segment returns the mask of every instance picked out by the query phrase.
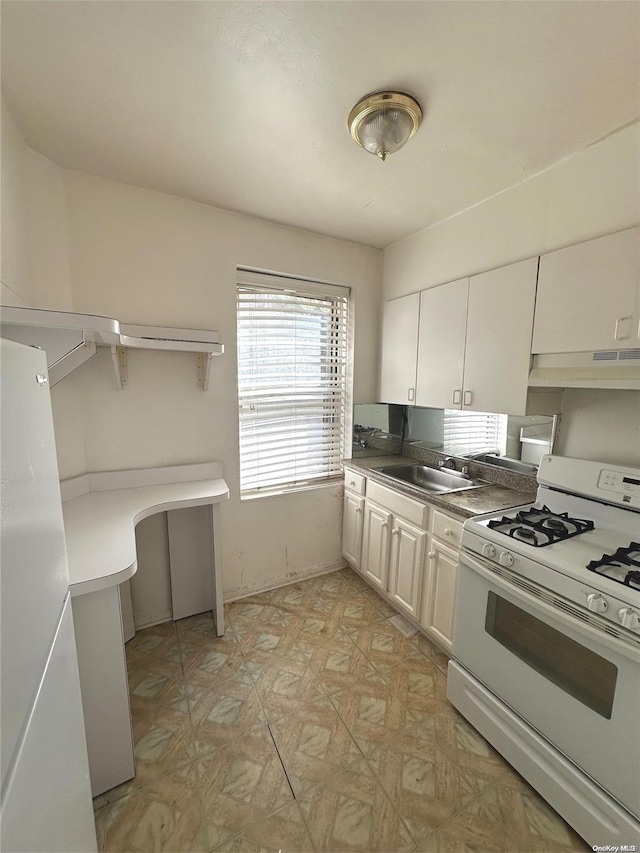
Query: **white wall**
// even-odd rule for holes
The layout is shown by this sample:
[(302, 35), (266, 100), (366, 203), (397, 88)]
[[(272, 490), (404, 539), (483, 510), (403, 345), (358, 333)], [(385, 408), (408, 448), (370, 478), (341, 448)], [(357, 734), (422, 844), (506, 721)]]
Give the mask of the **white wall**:
[[(455, 216), (392, 245), (383, 251), (383, 300), (387, 300), (636, 225), (640, 223), (640, 125), (633, 125), (611, 136), (549, 169)], [(640, 392), (614, 392), (565, 390), (563, 397), (563, 419), (558, 451), (565, 455), (609, 461), (639, 464)]]
[(25, 304), (38, 307), (72, 310), (72, 297), (68, 258), (67, 216), (63, 172), (60, 168), (25, 144), (4, 101), (2, 107), (2, 252), (0, 276), (4, 285), (1, 304)]
[(26, 147), (4, 102), (2, 102), (1, 123), (2, 134), (1, 185), (2, 214), (1, 221), (1, 246), (2, 250), (0, 272), (0, 277), (4, 286), (2, 292), (2, 304), (33, 304), (33, 291), (28, 262), (27, 200), (22, 177), (22, 165)]
[(640, 125), (636, 124), (611, 136), (539, 174), (452, 217), (386, 248), (383, 253), (383, 299), (387, 300), (586, 240), (637, 225), (640, 221)]
[[(104, 350), (53, 389), (52, 397), (60, 473), (63, 478), (91, 470), (149, 466), (216, 459), (222, 461), (233, 497), (222, 509), (222, 541), (225, 593), (234, 594), (288, 580), (301, 573), (340, 566), (341, 490), (339, 486), (242, 503), (238, 496), (238, 446), (235, 338), (235, 300), (236, 266), (243, 265), (352, 286), (356, 311), (354, 369), (354, 400), (375, 402), (381, 288), (380, 251), (221, 211), (175, 197), (63, 170), (27, 146), (3, 103), (2, 144), (3, 303), (104, 314), (122, 321), (218, 329), (227, 353), (214, 361), (210, 391), (203, 393), (196, 385), (196, 356), (185, 354), (129, 352), (129, 387), (121, 392), (115, 389), (108, 350)], [(166, 584), (167, 561), (158, 560), (158, 539), (164, 537), (162, 522), (141, 527), (138, 532), (140, 569), (158, 568), (160, 584)], [(154, 582), (141, 577), (143, 599)], [(150, 600), (138, 604), (141, 609), (158, 604)]]
[(594, 459), (615, 464), (629, 464), (640, 468), (640, 392), (573, 389), (566, 389), (563, 396), (562, 415), (557, 444), (557, 452), (561, 455), (578, 458)]
[(82, 410), (87, 469), (96, 470), (221, 460), (231, 489), (231, 500), (222, 507), (222, 543), (225, 592), (229, 595), (290, 579), (298, 573), (341, 565), (341, 489), (336, 486), (286, 496), (239, 502), (236, 336), (236, 266), (243, 265), (353, 286), (356, 306), (354, 397), (363, 403), (375, 400), (380, 294), (380, 251), (225, 212), (175, 197), (77, 173), (65, 173), (74, 310), (102, 314), (128, 322), (218, 329), (226, 351), (214, 361), (209, 392), (203, 393), (196, 385), (196, 356), (189, 354), (129, 351), (129, 385), (123, 392), (115, 389), (108, 350), (102, 350), (76, 373), (79, 389), (70, 405), (56, 406), (56, 433), (61, 437), (60, 464), (65, 477), (81, 464), (72, 439), (78, 405)]
[[(73, 309), (69, 263), (66, 199), (63, 170), (33, 150), (24, 142), (6, 105), (3, 100), (2, 117), (1, 172), (2, 176), (1, 261), (1, 304), (67, 310)], [(51, 390), (59, 465), (62, 477), (74, 476), (87, 471), (84, 444), (84, 428), (79, 391), (79, 379), (76, 373)]]

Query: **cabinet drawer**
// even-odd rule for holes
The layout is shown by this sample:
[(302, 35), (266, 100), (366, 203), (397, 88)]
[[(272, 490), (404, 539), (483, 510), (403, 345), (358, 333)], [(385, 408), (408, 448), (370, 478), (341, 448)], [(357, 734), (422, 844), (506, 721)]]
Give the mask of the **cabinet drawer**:
[(382, 507), (423, 528), (427, 528), (428, 509), (426, 505), (385, 487), (371, 480), (367, 489), (367, 497)]
[(434, 510), (432, 518), (432, 534), (451, 547), (459, 549), (462, 530), (462, 522), (438, 510)]
[(360, 495), (364, 495), (366, 486), (366, 477), (356, 472), (352, 469), (344, 468), (344, 484), (345, 488)]

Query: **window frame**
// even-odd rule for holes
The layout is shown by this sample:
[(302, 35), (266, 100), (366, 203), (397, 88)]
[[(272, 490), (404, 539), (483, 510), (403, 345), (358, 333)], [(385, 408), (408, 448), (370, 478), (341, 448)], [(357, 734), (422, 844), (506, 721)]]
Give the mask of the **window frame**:
[[(267, 272), (245, 267), (238, 267), (236, 279), (236, 330), (240, 318), (238, 297), (240, 288), (245, 287), (312, 297), (340, 297), (345, 299), (345, 354), (341, 460), (348, 455), (349, 441), (353, 424), (353, 357), (354, 293), (351, 287), (294, 276)], [(240, 444), (241, 414), (239, 345), (237, 336), (236, 341), (237, 369), (236, 374), (236, 388), (238, 407), (239, 442), (238, 457), (238, 469), (241, 501), (333, 486), (343, 478), (340, 464), (335, 472), (326, 477), (312, 477), (303, 481), (290, 481), (279, 484), (260, 486), (242, 490), (241, 448)]]

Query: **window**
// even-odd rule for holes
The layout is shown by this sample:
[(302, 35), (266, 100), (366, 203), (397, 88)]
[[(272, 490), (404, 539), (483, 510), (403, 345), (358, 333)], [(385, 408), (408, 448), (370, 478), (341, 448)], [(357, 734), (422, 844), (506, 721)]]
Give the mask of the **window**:
[(347, 369), (348, 289), (239, 271), (237, 299), (239, 425), (240, 429), (240, 484), (242, 497), (254, 496), (263, 491), (314, 483), (339, 475), (345, 444), (345, 419), (347, 400)]
[(506, 451), (508, 415), (499, 414), (462, 411), (458, 410), (444, 410), (443, 434), (443, 446), (447, 448), (447, 452), (454, 453), (457, 448), (461, 455), (472, 453), (498, 451), (502, 456)]

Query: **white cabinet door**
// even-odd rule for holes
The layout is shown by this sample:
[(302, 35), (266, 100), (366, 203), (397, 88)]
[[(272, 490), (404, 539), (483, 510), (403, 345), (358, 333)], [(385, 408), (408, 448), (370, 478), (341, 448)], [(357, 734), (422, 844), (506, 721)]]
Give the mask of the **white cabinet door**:
[(416, 402), (420, 406), (443, 408), (461, 408), (469, 280), (466, 278), (423, 291), (420, 295), (420, 308)]
[(363, 522), (364, 498), (345, 490), (344, 497), (343, 520), (343, 537), (342, 552), (345, 557), (354, 567), (359, 569), (361, 565)]
[(387, 590), (389, 563), (389, 536), (391, 525), (391, 514), (383, 509), (367, 501), (365, 505), (362, 563), (362, 571), (371, 582), (385, 591)]
[(398, 605), (416, 619), (419, 617), (419, 608), (424, 568), (425, 547), (427, 538), (427, 533), (401, 519), (396, 517), (393, 522), (388, 590), (389, 594)]
[(633, 228), (552, 252), (541, 257), (532, 346), (532, 353), (561, 353), (637, 347), (639, 339), (640, 285), (640, 228)]
[[(88, 853), (97, 849), (92, 805), (79, 679), (70, 600), (68, 596), (53, 642), (47, 663), (12, 766), (3, 787), (0, 844), (1, 850), (22, 853), (53, 851), (69, 853)], [(25, 625), (25, 638), (31, 626)]]
[(432, 538), (428, 557), (427, 584), (421, 623), (446, 651), (451, 651), (458, 558), (458, 552), (446, 547), (435, 539)]
[(538, 258), (532, 258), (475, 276), (470, 279), (464, 376), (463, 410), (509, 413), (515, 415), (525, 415), (530, 364), (530, 351), (537, 278)]
[(416, 293), (384, 303), (380, 387), (380, 401), (385, 403), (408, 404), (415, 404), (416, 368), (418, 344), (418, 330), (420, 303), (420, 294)]

